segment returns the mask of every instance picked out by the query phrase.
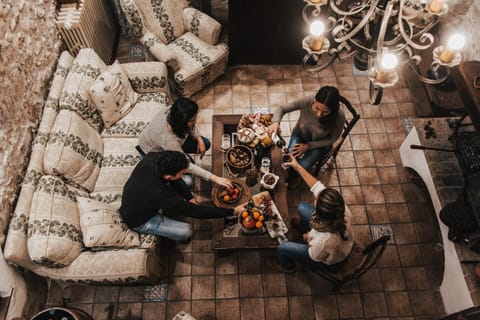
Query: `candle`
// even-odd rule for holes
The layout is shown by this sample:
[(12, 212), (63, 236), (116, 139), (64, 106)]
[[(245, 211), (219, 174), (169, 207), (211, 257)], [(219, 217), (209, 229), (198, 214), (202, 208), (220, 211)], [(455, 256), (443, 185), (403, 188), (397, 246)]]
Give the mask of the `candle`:
[(381, 83), (385, 83), (388, 82), (389, 78), (388, 73), (384, 71), (380, 70), (378, 70), (376, 76), (376, 80)]
[(310, 0), (311, 3), (317, 3), (321, 2), (321, 0)]
[(323, 43), (323, 36), (318, 36), (320, 37), (314, 37), (311, 42), (310, 45), (311, 49), (314, 51), (320, 51), (322, 47)]
[(454, 52), (450, 50), (449, 49), (446, 45), (445, 47), (441, 53), (439, 57), (440, 60), (445, 63), (449, 63), (452, 61), (454, 54)]
[(437, 13), (441, 11), (443, 6), (443, 1), (441, 0), (432, 0), (429, 6), (430, 11)]

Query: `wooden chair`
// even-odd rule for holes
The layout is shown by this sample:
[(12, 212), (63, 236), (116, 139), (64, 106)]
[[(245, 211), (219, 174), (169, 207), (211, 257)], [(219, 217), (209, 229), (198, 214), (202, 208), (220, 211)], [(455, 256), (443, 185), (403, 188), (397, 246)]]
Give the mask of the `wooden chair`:
[(354, 246), (352, 252), (345, 265), (341, 269), (336, 272), (312, 271), (329, 282), (333, 285), (332, 291), (336, 291), (342, 287), (346, 283), (354, 279), (358, 279), (367, 271), (375, 265), (383, 253), (387, 244), (390, 239), (390, 235), (385, 235), (374, 241), (364, 248), (361, 244), (356, 241), (354, 242)]
[(360, 116), (353, 107), (351, 103), (345, 98), (341, 96), (341, 107), (343, 104), (344, 108), (343, 109), (345, 113), (346, 119), (343, 132), (340, 136), (332, 146), (328, 153), (322, 158), (317, 161), (314, 165), (314, 176), (317, 176), (321, 167), (325, 165), (327, 162), (336, 161), (336, 156), (348, 135), (360, 118)]

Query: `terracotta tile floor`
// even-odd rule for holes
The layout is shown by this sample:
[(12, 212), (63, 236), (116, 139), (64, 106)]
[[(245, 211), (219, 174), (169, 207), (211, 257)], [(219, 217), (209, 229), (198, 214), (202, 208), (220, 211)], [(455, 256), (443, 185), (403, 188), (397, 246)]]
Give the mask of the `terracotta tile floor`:
[[(393, 230), (395, 242), (388, 246), (378, 265), (363, 276), (360, 280), (349, 283), (337, 293), (332, 293), (327, 283), (311, 273), (302, 271), (291, 274), (282, 273), (273, 262), (275, 251), (239, 251), (225, 257), (216, 256), (211, 247), (211, 226), (209, 221), (194, 221), (195, 235), (191, 244), (172, 246), (164, 251), (168, 265), (165, 269), (165, 281), (169, 284), (167, 301), (147, 302), (143, 300), (143, 286), (72, 286), (64, 289), (64, 296), (71, 298), (71, 305), (84, 309), (96, 319), (170, 319), (181, 310), (189, 312), (197, 319), (347, 319), (437, 319), (444, 311), (438, 288), (441, 282), (443, 270), (443, 256), (438, 228), (428, 194), (423, 186), (413, 183), (400, 161), (398, 148), (405, 136), (401, 118), (416, 116), (416, 101), (425, 101), (423, 90), (407, 85), (419, 83), (402, 76), (397, 87), (385, 91), (382, 104), (374, 107), (368, 103), (368, 78), (353, 74), (351, 65), (339, 63), (322, 72), (321, 77), (309, 75), (299, 66), (237, 66), (228, 68), (226, 74), (194, 97), (201, 109), (198, 119), (198, 129), (204, 135), (211, 138), (211, 115), (216, 114), (241, 114), (251, 112), (254, 107), (276, 107), (302, 96), (315, 93), (321, 85), (337, 85), (343, 95), (349, 98), (362, 117), (338, 156), (337, 168), (323, 169), (318, 177), (330, 186), (340, 189), (353, 213), (354, 231), (357, 239), (367, 242), (372, 239), (371, 226), (388, 227)], [(292, 215), (299, 201), (312, 201), (306, 188), (288, 195), (288, 202)], [(290, 132), (299, 116), (295, 112), (284, 117), (281, 127), (284, 133)], [(61, 296), (61, 290), (52, 284), (48, 300), (49, 305), (55, 305)], [(209, 185), (197, 182), (196, 188), (205, 200), (209, 198)], [(211, 166), (211, 155), (198, 162), (208, 170)]]

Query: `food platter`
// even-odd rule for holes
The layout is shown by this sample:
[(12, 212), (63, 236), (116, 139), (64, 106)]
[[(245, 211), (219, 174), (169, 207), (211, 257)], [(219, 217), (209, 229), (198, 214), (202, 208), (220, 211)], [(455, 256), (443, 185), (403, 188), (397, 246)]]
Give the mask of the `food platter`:
[[(240, 179), (236, 178), (229, 177), (235, 189), (239, 190), (238, 191), (235, 198), (233, 195), (226, 187), (216, 184), (212, 187), (212, 200), (215, 206), (223, 208), (233, 208), (240, 204), (245, 202), (251, 197), (251, 193), (248, 187), (244, 181)], [(230, 198), (225, 198), (225, 195), (229, 195)]]

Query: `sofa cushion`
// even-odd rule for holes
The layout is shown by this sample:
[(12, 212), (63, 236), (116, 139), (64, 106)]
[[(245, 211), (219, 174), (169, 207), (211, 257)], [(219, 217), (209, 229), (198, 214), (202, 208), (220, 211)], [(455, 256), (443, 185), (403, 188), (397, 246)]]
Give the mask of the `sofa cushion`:
[(106, 203), (82, 197), (77, 197), (80, 213), (80, 223), (83, 236), (84, 245), (91, 248), (98, 247), (110, 247), (121, 248), (139, 246), (140, 244), (139, 234), (135, 231), (131, 230), (122, 222), (121, 217), (117, 209)]
[(68, 73), (67, 77), (60, 96), (59, 105), (60, 109), (64, 109), (74, 111), (96, 129), (99, 131), (103, 126), (102, 118), (95, 105), (91, 99), (88, 91), (94, 82), (98, 77), (107, 67), (101, 58), (97, 55), (93, 49), (86, 48), (80, 50), (73, 62), (72, 67)]
[(44, 170), (48, 174), (61, 176), (67, 180), (90, 191), (92, 191), (99, 174), (103, 151), (103, 142), (99, 133), (90, 126), (74, 112), (66, 110), (61, 110), (56, 119), (48, 140), (44, 157)]
[(42, 176), (33, 197), (28, 224), (27, 239), (27, 246), (30, 257), (33, 262), (50, 267), (59, 268), (69, 265), (80, 253), (83, 247), (82, 235), (79, 218), (79, 211), (76, 199), (77, 196), (87, 196), (85, 192), (67, 185), (60, 178), (52, 176)]
[(135, 104), (138, 98), (138, 94), (133, 89), (130, 83), (127, 74), (116, 60), (115, 63), (110, 66), (101, 74), (90, 88), (89, 92), (92, 99), (100, 113), (106, 128), (110, 127), (116, 122), (128, 114)]

